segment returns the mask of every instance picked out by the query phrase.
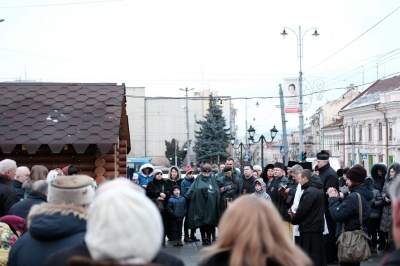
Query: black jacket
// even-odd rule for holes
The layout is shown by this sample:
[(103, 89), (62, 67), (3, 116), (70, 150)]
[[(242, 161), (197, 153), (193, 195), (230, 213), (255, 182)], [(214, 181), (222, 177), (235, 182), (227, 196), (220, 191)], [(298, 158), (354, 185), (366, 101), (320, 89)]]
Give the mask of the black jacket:
[(33, 191), (29, 196), (28, 198), (22, 201), (20, 201), (14, 204), (10, 209), (8, 214), (13, 215), (19, 216), (20, 217), (26, 219), (30, 210), (32, 206), (43, 203), (43, 202), (47, 202), (47, 196), (41, 193)]
[(17, 194), (19, 198), (19, 199), (23, 199), (24, 197), (25, 191), (26, 190), (22, 189), (22, 182), (19, 181), (15, 179), (12, 182), (13, 187), (14, 187)]
[[(371, 176), (373, 180), (374, 186), (377, 190), (378, 189), (381, 193), (385, 182), (385, 177), (387, 173), (387, 166), (381, 163), (376, 163), (378, 164), (374, 164), (371, 168)], [(378, 174), (378, 170), (380, 170), (382, 171), (382, 175), (380, 177)]]
[(12, 186), (12, 182), (7, 179), (8, 178), (0, 174), (0, 217), (4, 216), (4, 215), (8, 214), (9, 210), (13, 204), (17, 203), (20, 199), (18, 197), (14, 187)]
[[(81, 256), (89, 258), (91, 257), (88, 249), (86, 243), (84, 243), (79, 245), (64, 249), (54, 253), (47, 259), (44, 265), (47, 266), (64, 266), (69, 258), (73, 256)], [(175, 256), (160, 250), (152, 262), (158, 264), (168, 266), (183, 266), (184, 264), (182, 260)]]
[[(200, 261), (199, 264), (201, 266), (229, 266), (230, 264), (230, 252), (228, 251), (224, 251), (226, 252), (221, 252), (211, 257), (206, 260)], [(279, 264), (272, 260), (268, 259), (265, 265), (272, 266), (278, 266)]]
[(336, 235), (339, 236), (341, 232), (342, 224), (343, 222), (345, 225), (345, 231), (352, 231), (360, 229), (359, 216), (359, 205), (357, 193), (359, 193), (361, 197), (362, 207), (362, 223), (363, 229), (368, 235), (368, 227), (370, 219), (370, 201), (373, 197), (372, 191), (363, 184), (353, 187), (350, 194), (341, 203), (338, 197), (329, 197), (329, 209), (331, 216), (335, 222), (340, 223), (338, 226)]
[(323, 233), (324, 229), (324, 214), (325, 210), (324, 201), (324, 192), (322, 189), (323, 186), (322, 183), (318, 177), (312, 177), (309, 181), (302, 186), (303, 192), (299, 204), (298, 208), (295, 214), (292, 219), (292, 224), (299, 224), (299, 231), (306, 233)]
[[(335, 170), (331, 167), (329, 163), (324, 166), (318, 169), (319, 171), (319, 176), (323, 185), (323, 189), (325, 193), (326, 193), (329, 188), (332, 187), (339, 191), (339, 179)], [(329, 195), (325, 194), (325, 214), (327, 219), (330, 219), (328, 196)]]
[(166, 208), (168, 201), (171, 195), (171, 191), (169, 190), (168, 189), (167, 183), (164, 179), (158, 180), (154, 178), (153, 180), (149, 182), (146, 188), (146, 194), (149, 198), (153, 200), (158, 198), (160, 195), (160, 193), (162, 193), (166, 194), (166, 198), (162, 201), (164, 206), (164, 208)]

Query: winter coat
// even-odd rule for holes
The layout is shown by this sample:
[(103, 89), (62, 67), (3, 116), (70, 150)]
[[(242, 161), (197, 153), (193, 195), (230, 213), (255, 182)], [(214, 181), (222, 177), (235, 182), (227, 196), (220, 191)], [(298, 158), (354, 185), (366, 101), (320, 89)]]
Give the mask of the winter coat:
[(1, 217), (7, 214), (12, 205), (20, 201), (20, 200), (13, 186), (12, 187), (12, 182), (8, 180), (5, 176), (0, 174), (0, 217)]
[[(329, 188), (332, 187), (339, 191), (339, 180), (336, 171), (331, 167), (329, 163), (318, 169), (319, 171), (319, 176), (323, 185), (323, 189), (325, 193), (326, 193)], [(325, 194), (325, 214), (327, 221), (331, 216), (329, 210), (330, 210), (328, 200), (328, 196), (329, 195)]]
[(192, 178), (188, 178), (186, 175), (185, 178), (182, 180), (181, 185), (181, 194), (184, 198), (186, 194), (190, 187), (194, 181), (196, 179)]
[[(137, 171), (138, 177), (138, 181), (140, 186), (147, 186), (149, 182), (153, 180), (154, 166), (150, 164), (143, 164), (140, 168), (138, 172)], [(143, 169), (146, 169), (144, 168), (149, 168), (149, 171), (147, 175), (144, 174)]]
[[(169, 170), (168, 177), (166, 180), (166, 182), (167, 190), (171, 192), (167, 198), (168, 201), (170, 195), (172, 195), (172, 188), (173, 186), (177, 186), (180, 188), (181, 188), (181, 184), (183, 180), (181, 176), (181, 174), (179, 168), (175, 166), (172, 166)], [(178, 173), (178, 175), (176, 179), (174, 179), (171, 177), (171, 173), (172, 169), (175, 169)]]
[(12, 182), (13, 187), (14, 187), (17, 194), (19, 198), (20, 199), (24, 199), (25, 189), (22, 188), (22, 185), (23, 183), (15, 179)]
[(267, 200), (267, 201), (271, 201), (272, 202), (271, 198), (265, 191), (261, 190), (259, 191), (255, 191), (252, 195), (252, 196)]
[(186, 202), (185, 198), (181, 196), (177, 197), (173, 196), (171, 196), (169, 200), (166, 208), (171, 217), (176, 221), (182, 221), (186, 214)]
[(301, 187), (303, 191), (302, 196), (301, 194), (299, 205), (295, 214), (291, 220), (292, 224), (299, 225), (299, 232), (310, 233), (323, 233), (324, 229), (324, 212), (325, 214), (324, 196), (323, 185), (320, 179), (313, 176), (310, 180)]
[(167, 190), (167, 182), (163, 178), (160, 180), (154, 179), (148, 183), (148, 184), (146, 188), (146, 194), (150, 199), (154, 201), (155, 200), (160, 196), (160, 193), (162, 193), (166, 194), (166, 198), (162, 201), (164, 208), (166, 208), (168, 201), (168, 200), (171, 195), (171, 191), (169, 190)]
[(186, 195), (186, 197), (189, 201), (189, 207), (187, 216), (188, 222), (188, 227), (191, 229), (198, 228), (205, 225), (210, 225), (217, 226), (219, 221), (220, 215), (220, 206), (221, 202), (220, 197), (221, 197), (219, 188), (216, 179), (200, 174), (196, 178)]
[(290, 221), (290, 217), (288, 213), (288, 208), (286, 204), (285, 203), (286, 198), (281, 194), (279, 192), (281, 182), (284, 186), (285, 185), (289, 182), (288, 181), (287, 177), (283, 176), (276, 178), (275, 177), (270, 179), (267, 184), (267, 192), (271, 198), (272, 201), (275, 206), (281, 215), (282, 219), (286, 221)]
[[(87, 247), (86, 242), (78, 245), (58, 251), (52, 254), (46, 261), (45, 266), (56, 266), (67, 265), (66, 263), (69, 258), (73, 256), (80, 256), (88, 258), (92, 258)], [(162, 250), (160, 250), (152, 262), (158, 264), (166, 266), (185, 266), (181, 259)]]
[(373, 194), (373, 197), (370, 202), (371, 206), (370, 218), (380, 218), (381, 216), (381, 208), (383, 205), (383, 199), (380, 191), (374, 187), (374, 182), (372, 178), (368, 176), (365, 182), (365, 186), (370, 189)]
[(249, 190), (244, 194), (251, 194), (255, 192), (254, 181), (255, 183), (256, 179), (254, 176), (252, 176), (248, 179), (247, 180), (244, 176), (240, 179), (239, 179), (237, 183), (238, 187), (238, 196), (240, 196), (242, 192), (243, 188), (243, 183), (248, 180), (249, 182)]
[(224, 173), (224, 175), (217, 179), (217, 181), (219, 188), (220, 188), (224, 187), (226, 191), (223, 193), (221, 193), (221, 200), (224, 204), (223, 205), (225, 206), (225, 202), (227, 198), (229, 198), (236, 199), (239, 195), (239, 188), (238, 183), (241, 181), (236, 178), (232, 175), (229, 179)]
[(360, 229), (359, 214), (359, 205), (357, 193), (359, 193), (361, 197), (362, 207), (362, 226), (364, 231), (368, 234), (368, 227), (370, 219), (370, 209), (371, 211), (370, 201), (373, 197), (372, 191), (363, 184), (351, 188), (351, 192), (341, 203), (339, 197), (329, 197), (329, 211), (333, 220), (338, 223), (338, 227), (336, 233), (337, 238), (341, 234), (342, 223), (346, 224), (345, 225), (345, 231), (352, 231)]
[(34, 191), (33, 191), (27, 199), (18, 202), (13, 205), (8, 213), (8, 214), (13, 215), (19, 216), (20, 217), (26, 219), (30, 210), (32, 206), (46, 202), (47, 202), (47, 196), (41, 193)]
[[(390, 201), (388, 204), (385, 200), (385, 196), (386, 197), (390, 198), (389, 193), (389, 189), (394, 179), (399, 178), (400, 172), (400, 164), (395, 162), (389, 166), (385, 179), (386, 180), (383, 187), (382, 192), (382, 197), (384, 205), (383, 207), (381, 221), (380, 226), (380, 230), (386, 233), (390, 231), (391, 230), (391, 226), (392, 212), (391, 205)], [(393, 168), (395, 171), (394, 178), (390, 177), (390, 170)]]
[[(376, 163), (378, 164), (374, 164), (371, 168), (371, 176), (374, 182), (374, 187), (380, 191), (381, 193), (385, 182), (385, 178), (387, 174), (387, 168), (385, 164), (381, 163)], [(378, 170), (381, 170), (382, 172), (382, 176), (379, 176), (378, 174)]]
[(26, 232), (16, 241), (11, 250), (9, 258), (9, 265), (20, 265), (41, 266), (51, 254), (62, 249), (83, 243), (86, 230), (86, 218), (85, 210), (81, 207), (70, 205), (58, 205), (47, 203), (33, 206), (28, 217), (28, 226), (29, 230)]

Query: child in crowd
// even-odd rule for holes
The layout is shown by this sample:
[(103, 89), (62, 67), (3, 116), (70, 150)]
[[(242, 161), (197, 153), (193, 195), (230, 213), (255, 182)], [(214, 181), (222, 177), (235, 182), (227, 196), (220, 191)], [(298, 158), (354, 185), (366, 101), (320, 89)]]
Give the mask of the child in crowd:
[(251, 195), (257, 197), (262, 198), (268, 201), (271, 201), (271, 197), (264, 191), (263, 187), (265, 187), (265, 183), (263, 181), (261, 177), (254, 182), (255, 188), (255, 192)]
[(183, 246), (182, 240), (181, 239), (182, 235), (182, 231), (183, 219), (185, 217), (186, 213), (186, 202), (185, 198), (180, 195), (180, 190), (179, 186), (173, 186), (172, 189), (172, 194), (168, 202), (167, 206), (167, 210), (171, 217), (170, 222), (171, 220), (173, 239), (173, 245), (176, 246)]

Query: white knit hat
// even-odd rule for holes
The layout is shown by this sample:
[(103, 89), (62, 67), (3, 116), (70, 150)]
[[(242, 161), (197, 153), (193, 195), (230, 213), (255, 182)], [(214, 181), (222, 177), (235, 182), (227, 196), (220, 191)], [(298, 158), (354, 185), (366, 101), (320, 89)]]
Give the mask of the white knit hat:
[(162, 220), (159, 212), (154, 203), (140, 191), (136, 190), (136, 186), (128, 180), (124, 178), (117, 178), (117, 179), (107, 182), (99, 186), (95, 199), (89, 211), (87, 225), (87, 232), (85, 238), (91, 257), (96, 260), (103, 259), (109, 259), (126, 262), (146, 263), (151, 262), (159, 251), (161, 247), (163, 232)]
[(93, 178), (85, 175), (75, 175), (73, 176), (60, 176), (51, 181), (48, 189), (48, 193), (47, 202), (55, 204), (73, 204), (78, 206), (88, 204), (92, 202), (94, 198), (95, 192), (92, 186), (93, 184)]

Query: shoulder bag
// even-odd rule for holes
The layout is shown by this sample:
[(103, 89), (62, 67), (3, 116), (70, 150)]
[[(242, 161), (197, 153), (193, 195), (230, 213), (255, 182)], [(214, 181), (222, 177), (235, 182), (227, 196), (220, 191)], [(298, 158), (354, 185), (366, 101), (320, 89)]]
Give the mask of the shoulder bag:
[(362, 207), (361, 196), (357, 193), (356, 193), (358, 197), (360, 229), (352, 231), (345, 231), (344, 224), (343, 222), (342, 227), (342, 232), (337, 241), (338, 249), (338, 258), (340, 262), (358, 262), (362, 261), (367, 260), (371, 257), (371, 251), (368, 242), (369, 238), (363, 230), (362, 223)]

